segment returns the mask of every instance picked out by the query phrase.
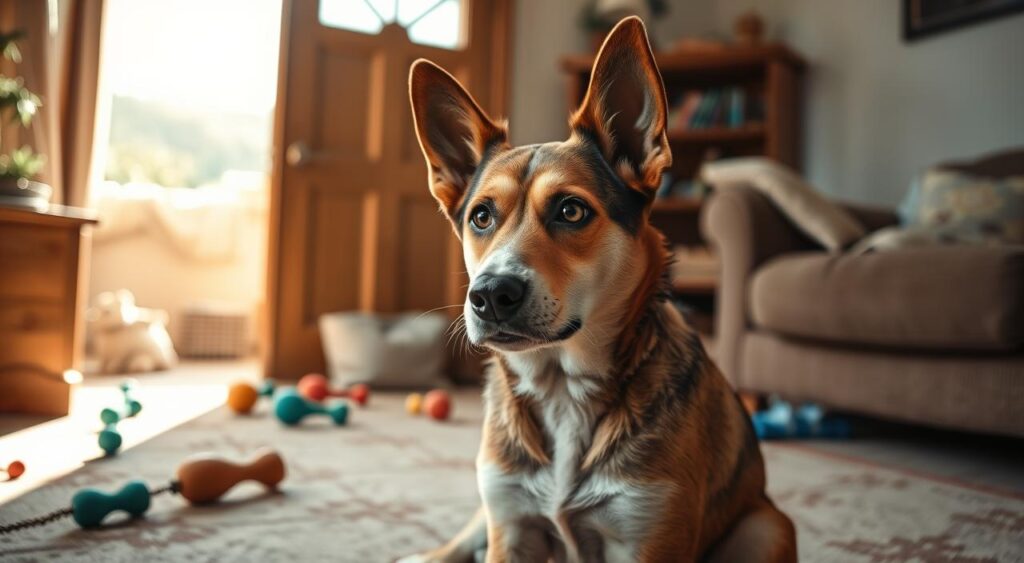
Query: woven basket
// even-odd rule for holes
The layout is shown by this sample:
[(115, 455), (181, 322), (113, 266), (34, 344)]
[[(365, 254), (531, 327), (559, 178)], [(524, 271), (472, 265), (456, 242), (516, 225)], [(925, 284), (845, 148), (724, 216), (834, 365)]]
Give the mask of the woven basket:
[(249, 315), (243, 312), (226, 310), (216, 310), (206, 307), (196, 307), (184, 310), (182, 318), (182, 336), (178, 351), (181, 356), (192, 358), (240, 358), (248, 355), (249, 349), (248, 337)]

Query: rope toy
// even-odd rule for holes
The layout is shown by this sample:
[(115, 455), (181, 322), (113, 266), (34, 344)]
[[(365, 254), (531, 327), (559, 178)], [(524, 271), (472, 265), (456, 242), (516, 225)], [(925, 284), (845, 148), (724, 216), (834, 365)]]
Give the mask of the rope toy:
[(166, 485), (152, 490), (143, 482), (138, 480), (131, 481), (112, 494), (89, 488), (76, 492), (72, 498), (70, 507), (54, 511), (45, 515), (7, 524), (0, 524), (0, 536), (20, 530), (44, 525), (70, 515), (81, 528), (97, 528), (111, 512), (123, 511), (134, 517), (142, 516), (149, 509), (152, 497), (168, 492), (181, 495), (191, 504), (196, 505), (214, 502), (242, 481), (253, 480), (261, 483), (269, 489), (275, 489), (285, 476), (285, 466), (280, 454), (271, 450), (264, 450), (248, 463), (235, 463), (217, 457), (203, 456), (189, 458), (178, 467), (175, 479)]

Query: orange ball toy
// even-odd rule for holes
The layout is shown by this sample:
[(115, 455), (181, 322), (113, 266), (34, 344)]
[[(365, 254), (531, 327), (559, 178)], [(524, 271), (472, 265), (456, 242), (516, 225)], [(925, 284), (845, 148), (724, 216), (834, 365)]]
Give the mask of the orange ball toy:
[(240, 382), (231, 385), (228, 393), (227, 404), (232, 411), (239, 414), (248, 414), (253, 408), (259, 398), (259, 394), (255, 387), (248, 383), (244, 382)]
[(440, 390), (432, 390), (425, 395), (423, 402), (423, 409), (430, 417), (440, 421), (447, 420), (451, 414), (452, 406), (450, 396), (446, 391)]

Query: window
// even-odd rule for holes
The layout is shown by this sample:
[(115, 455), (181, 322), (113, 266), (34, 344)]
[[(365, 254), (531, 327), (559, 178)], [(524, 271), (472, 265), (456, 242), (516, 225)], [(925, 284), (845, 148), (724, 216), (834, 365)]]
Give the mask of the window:
[(246, 184), (264, 185), (270, 169), (270, 146), (277, 77), (281, 0), (106, 0), (102, 80), (105, 94), (109, 96), (109, 135), (104, 166), (104, 179), (118, 183), (142, 183), (170, 187), (195, 187)]
[(410, 41), (419, 44), (450, 49), (460, 48), (462, 41), (462, 0), (320, 0), (319, 19), (324, 25), (369, 34), (377, 34), (385, 25), (393, 23), (405, 28)]

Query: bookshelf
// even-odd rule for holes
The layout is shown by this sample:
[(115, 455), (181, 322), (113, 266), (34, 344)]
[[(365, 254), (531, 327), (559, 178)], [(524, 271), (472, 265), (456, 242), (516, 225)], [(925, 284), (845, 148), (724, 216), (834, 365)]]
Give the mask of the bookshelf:
[[(655, 55), (664, 80), (670, 111), (668, 137), (673, 153), (673, 165), (668, 173), (677, 187), (695, 179), (702, 163), (708, 159), (738, 156), (766, 156), (799, 170), (800, 159), (801, 77), (806, 65), (802, 58), (782, 43), (659, 52)], [(669, 193), (655, 202), (651, 221), (664, 232), (672, 244), (694, 250), (695, 254), (683, 256), (683, 260), (706, 256), (713, 259), (699, 233), (699, 216), (703, 201), (698, 192), (680, 196), (680, 189), (668, 189)], [(679, 297), (713, 313), (716, 276), (707, 274), (707, 267), (690, 275), (676, 278), (672, 286)], [(562, 58), (562, 69), (566, 75), (568, 107), (576, 108), (582, 100), (589, 82), (593, 55), (573, 55)], [(699, 95), (701, 99), (710, 92), (718, 92), (720, 108), (705, 107), (704, 119), (695, 121), (684, 111), (687, 97)], [(699, 112), (699, 103), (691, 101), (691, 111)], [(702, 328), (710, 331), (710, 324)]]

